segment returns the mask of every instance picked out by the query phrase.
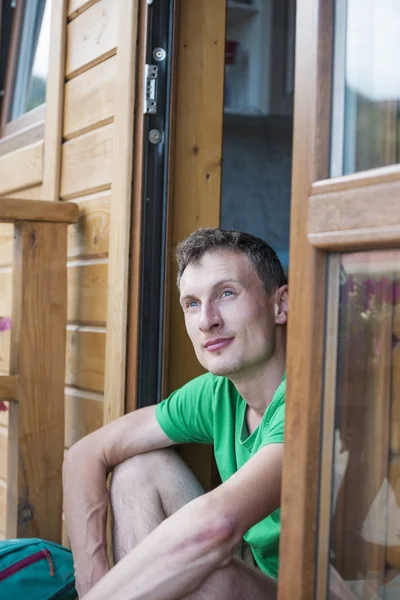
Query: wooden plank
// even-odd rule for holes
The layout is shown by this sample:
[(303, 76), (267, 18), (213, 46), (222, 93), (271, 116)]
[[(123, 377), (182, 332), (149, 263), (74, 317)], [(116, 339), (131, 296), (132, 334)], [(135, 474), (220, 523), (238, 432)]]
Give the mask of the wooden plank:
[(44, 137), (43, 193), (43, 200), (55, 201), (59, 199), (62, 131), (65, 61), (67, 18), (67, 6), (68, 0), (51, 0), (51, 25), (49, 61), (46, 92), (46, 113)]
[(63, 145), (62, 156), (61, 197), (64, 199), (111, 188), (114, 142), (114, 125), (110, 124), (68, 141)]
[[(5, 269), (0, 269), (0, 317), (7, 317), (11, 316), (12, 306), (12, 272), (10, 267)], [(2, 335), (1, 331), (0, 335)]]
[[(177, 61), (179, 45), (179, 33), (172, 35), (171, 51), (173, 58), (171, 68), (171, 74), (170, 93), (171, 97), (170, 104), (170, 133), (169, 154), (167, 178), (168, 186), (166, 191), (168, 200), (166, 205), (165, 226), (165, 242), (167, 250), (172, 248), (173, 218), (173, 208), (171, 200), (173, 197), (175, 169), (175, 153), (174, 149), (176, 126), (178, 115), (176, 109), (178, 95), (177, 90), (179, 71), (179, 66)], [(171, 261), (165, 261), (164, 286), (163, 285), (164, 303), (164, 316), (162, 332), (163, 337), (161, 374), (162, 378), (161, 383), (161, 397), (166, 398), (168, 394), (168, 372), (169, 354), (168, 356), (171, 319), (169, 318), (173, 296), (170, 292), (172, 278), (176, 273), (172, 274), (172, 268)], [(173, 7), (174, 12), (171, 16), (173, 31), (179, 32), (179, 19), (180, 5), (174, 2)], [(147, 51), (146, 44), (143, 47), (143, 57), (145, 57)], [(131, 373), (133, 369), (128, 369), (128, 378)], [(214, 458), (212, 458), (212, 464), (216, 466)], [(129, 395), (127, 398), (127, 407), (129, 404)], [(135, 284), (135, 280), (131, 279), (132, 284)], [(134, 242), (139, 245), (139, 240)], [(143, 27), (147, 28), (145, 22)], [(137, 394), (134, 395), (136, 400)]]
[(389, 509), (387, 530), (389, 535), (389, 542), (386, 554), (386, 561), (389, 567), (396, 570), (400, 573), (400, 515), (399, 511), (400, 503), (400, 457), (396, 457), (390, 462), (389, 477), (389, 483), (393, 494), (389, 501)]
[[(105, 351), (105, 329), (100, 327), (81, 327), (69, 325), (67, 332), (66, 361), (66, 383), (69, 385), (102, 393), (104, 389)], [(0, 334), (0, 373), (7, 373), (9, 369), (10, 355), (10, 331), (5, 331)]]
[(10, 372), (19, 376), (19, 403), (10, 402), (7, 492), (7, 535), (11, 537), (39, 537), (57, 542), (61, 541), (62, 486), (61, 478), (64, 434), (64, 391), (66, 304), (67, 300), (66, 279), (67, 227), (64, 223), (42, 223), (28, 222), (16, 224), (16, 233), (13, 272), (13, 318), (10, 367)]
[(7, 330), (0, 333), (0, 372), (3, 374), (8, 374), (9, 370), (10, 360), (10, 343), (11, 331)]
[(74, 203), (66, 202), (52, 202), (28, 200), (2, 197), (0, 201), (0, 221), (6, 222), (27, 221), (35, 221), (59, 223), (75, 223), (78, 218), (79, 209)]
[[(186, 115), (183, 119), (177, 117), (175, 137), (172, 143), (174, 167), (171, 206), (172, 221), (171, 226), (173, 247), (198, 227), (217, 227), (220, 222), (220, 201), (223, 119), (223, 97), (226, 2), (188, 0), (180, 5), (178, 42), (176, 100), (176, 115)], [(171, 391), (203, 372), (196, 358), (185, 328), (181, 308), (177, 300), (175, 266), (170, 277), (170, 315), (168, 329), (172, 332), (167, 344), (168, 368), (166, 387)]]
[(21, 189), (15, 192), (7, 193), (7, 198), (11, 198), (31, 200), (41, 200), (43, 195), (43, 188), (42, 183), (41, 185), (29, 187), (24, 189)]
[[(131, 262), (129, 288), (129, 301), (127, 345), (127, 359), (129, 366), (127, 370), (125, 412), (128, 413), (137, 408), (138, 370), (139, 344), (140, 297), (139, 292), (141, 283), (141, 240), (143, 209), (142, 211), (144, 160), (144, 146), (143, 141), (145, 133), (145, 117), (139, 110), (135, 117), (134, 140), (135, 152), (134, 152), (131, 231)], [(146, 3), (139, 12), (137, 51), (137, 68), (136, 72), (137, 88), (137, 98), (143, 97), (145, 84), (145, 68), (148, 44), (148, 11), (152, 9)], [(175, 95), (171, 88), (171, 113), (175, 113), (173, 108)], [(170, 131), (174, 131), (172, 122), (170, 124)], [(171, 168), (171, 161), (168, 167)], [(177, 61), (173, 60), (173, 64)]]
[(116, 70), (117, 57), (112, 57), (105, 61), (67, 82), (65, 88), (64, 122), (63, 133), (64, 139), (84, 133), (113, 120), (115, 110)]
[[(110, 193), (111, 192), (107, 191), (73, 200), (79, 206), (79, 218), (76, 225), (70, 225), (68, 229), (68, 254), (69, 258), (80, 257), (104, 257), (108, 254), (109, 242), (109, 233)], [(2, 241), (0, 237), (0, 250)]]
[(66, 371), (66, 384), (88, 390), (103, 393), (104, 389), (105, 355), (105, 330), (100, 328), (94, 328), (76, 327), (68, 326), (67, 331), (67, 348)]
[(329, 560), (330, 532), (332, 508), (332, 491), (334, 455), (336, 395), (337, 360), (338, 354), (338, 320), (340, 277), (340, 263), (338, 255), (331, 257), (327, 279), (327, 316), (325, 343), (324, 392), (322, 401), (323, 407), (323, 424), (321, 448), (322, 455), (320, 481), (320, 500), (319, 513), (318, 544), (320, 551), (318, 569), (317, 589), (316, 598), (322, 598), (326, 595)]
[(119, 9), (119, 4), (117, 9), (115, 5), (115, 0), (99, 0), (97, 3), (91, 6), (71, 22), (68, 24), (67, 34), (66, 76), (69, 79), (88, 69), (116, 53), (117, 41), (117, 28)]
[(69, 0), (68, 11), (68, 18), (71, 20), (86, 10), (100, 0)]
[[(390, 437), (390, 449), (393, 454), (400, 455), (400, 344), (398, 341), (392, 352), (392, 386), (391, 391), (392, 395), (391, 402), (391, 411), (390, 426), (391, 430)], [(399, 298), (399, 303), (395, 309), (399, 307), (400, 300)]]
[(354, 173), (335, 178), (321, 180), (313, 183), (311, 187), (311, 195), (320, 194), (325, 194), (374, 185), (379, 185), (395, 181), (399, 181), (400, 177), (400, 167), (397, 163), (389, 166), (373, 169), (366, 171)]
[(5, 223), (0, 223), (0, 267), (9, 266), (12, 264), (13, 244), (13, 234), (14, 228), (13, 224)]
[(0, 427), (0, 478), (6, 481), (7, 477), (7, 465), (8, 443), (8, 430), (4, 427)]
[(65, 391), (65, 447), (69, 448), (80, 439), (99, 428), (103, 425), (103, 396), (96, 394), (87, 392), (73, 388), (67, 387)]
[(0, 186), (0, 196), (6, 193), (36, 185), (42, 182), (43, 174), (43, 154), (44, 142), (43, 141), (21, 148), (1, 157), (0, 158), (0, 171), (1, 175)]
[(134, 129), (136, 53), (139, 3), (135, 0), (120, 0), (117, 11), (112, 3), (113, 10), (118, 13), (118, 48), (116, 69), (115, 141), (112, 165), (112, 198), (110, 219), (109, 270), (107, 308), (106, 372), (105, 377), (104, 419), (106, 423), (124, 414), (125, 410), (125, 390), (127, 339), (128, 287), (130, 259), (131, 206), (132, 192), (133, 136)]
[(281, 514), (280, 572), (289, 575), (279, 578), (278, 600), (308, 600), (314, 597), (316, 578), (316, 534), (320, 441), (320, 430), (323, 354), (323, 336), (325, 320), (325, 283), (326, 263), (325, 256), (311, 247), (308, 241), (307, 202), (312, 182), (328, 177), (329, 151), (329, 138), (326, 134), (330, 121), (330, 91), (332, 56), (332, 2), (324, 0), (303, 0), (297, 5), (295, 101), (291, 213), (290, 262), (289, 278), (291, 290), (287, 353), (287, 386)]
[(68, 282), (68, 309), (67, 314), (68, 322), (99, 325), (105, 325), (106, 321), (107, 305), (107, 276), (108, 268), (107, 259), (100, 259), (100, 261), (83, 262), (81, 261), (70, 263), (67, 270)]
[(328, 249), (342, 249), (361, 244), (363, 248), (370, 247), (378, 247), (382, 244), (387, 246), (397, 241), (400, 236), (400, 227), (398, 221), (398, 208), (400, 200), (398, 181), (390, 181), (385, 183), (363, 187), (312, 195), (309, 199), (308, 236), (311, 243), (317, 247)]
[(0, 375), (0, 400), (4, 401), (17, 400), (18, 398), (18, 377), (15, 375)]
[(0, 156), (3, 156), (28, 145), (34, 144), (44, 140), (44, 121), (33, 125), (6, 137), (0, 140)]

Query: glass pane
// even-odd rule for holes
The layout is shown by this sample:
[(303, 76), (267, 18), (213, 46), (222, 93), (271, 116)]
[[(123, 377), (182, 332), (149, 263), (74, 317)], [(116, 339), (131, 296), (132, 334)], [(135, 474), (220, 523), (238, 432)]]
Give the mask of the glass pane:
[(284, 269), (288, 270), (292, 153), (294, 78), (294, 48), (296, 0), (280, 0), (274, 3), (269, 0), (227, 0), (226, 34), (222, 188), (221, 193), (221, 227), (241, 230), (266, 240), (277, 252)]
[(333, 177), (397, 163), (400, 159), (400, 72), (398, 66), (398, 61), (400, 54), (400, 2), (396, 0), (335, 0), (334, 64), (331, 155), (331, 176)]
[(400, 599), (400, 251), (390, 250), (343, 254), (340, 259), (340, 277), (338, 339), (332, 487), (332, 513), (329, 554), (331, 563), (356, 597), (362, 599), (379, 598), (390, 600)]
[(34, 0), (25, 3), (25, 6), (19, 44), (18, 58), (11, 109), (10, 120), (14, 120), (26, 112), (35, 108), (45, 102), (46, 86), (49, 56), (50, 24), (51, 0)]

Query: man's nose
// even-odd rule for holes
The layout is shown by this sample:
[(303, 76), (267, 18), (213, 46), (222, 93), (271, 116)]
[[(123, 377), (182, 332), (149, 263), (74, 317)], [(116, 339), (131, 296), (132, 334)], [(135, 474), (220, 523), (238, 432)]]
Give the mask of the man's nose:
[(208, 304), (203, 303), (200, 317), (199, 326), (200, 330), (204, 332), (208, 332), (215, 328), (219, 328), (222, 324), (222, 320), (220, 312), (216, 308), (212, 303)]

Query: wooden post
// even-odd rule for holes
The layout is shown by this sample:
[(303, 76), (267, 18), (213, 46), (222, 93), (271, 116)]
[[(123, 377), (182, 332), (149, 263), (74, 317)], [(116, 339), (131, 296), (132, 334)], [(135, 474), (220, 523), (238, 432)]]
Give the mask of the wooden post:
[(15, 227), (13, 278), (13, 305), (11, 341), (10, 375), (18, 375), (18, 401), (10, 404), (8, 470), (7, 519), (6, 537), (39, 537), (57, 542), (61, 541), (62, 489), (61, 475), (64, 441), (64, 387), (67, 285), (66, 270), (67, 242), (67, 223), (28, 221), (17, 221)]

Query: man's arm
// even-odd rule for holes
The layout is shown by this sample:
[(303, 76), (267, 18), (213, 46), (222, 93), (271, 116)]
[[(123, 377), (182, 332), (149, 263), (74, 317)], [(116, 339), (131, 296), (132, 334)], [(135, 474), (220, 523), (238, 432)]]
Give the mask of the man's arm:
[(106, 516), (108, 504), (108, 493), (106, 487), (107, 473), (118, 464), (135, 455), (149, 451), (173, 445), (173, 441), (164, 433), (155, 416), (155, 407), (151, 406), (131, 413), (94, 432), (81, 440), (69, 449), (64, 460), (63, 475), (64, 511), (69, 538), (74, 558), (78, 594), (82, 596), (99, 580), (108, 572), (106, 541)]
[(85, 596), (85, 600), (169, 600), (180, 598), (199, 587), (206, 578), (218, 569), (228, 564), (235, 548), (249, 528), (279, 507), (283, 448), (283, 444), (271, 444), (263, 448), (226, 482), (214, 490), (192, 501), (167, 519), (120, 562)]

